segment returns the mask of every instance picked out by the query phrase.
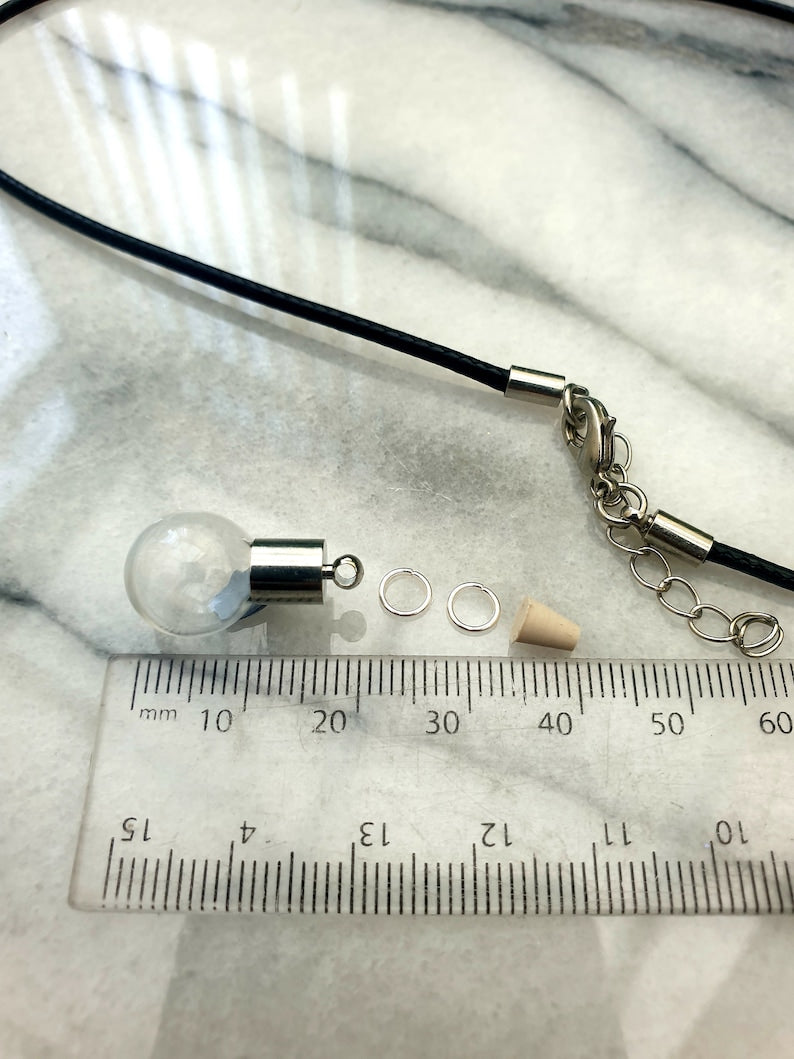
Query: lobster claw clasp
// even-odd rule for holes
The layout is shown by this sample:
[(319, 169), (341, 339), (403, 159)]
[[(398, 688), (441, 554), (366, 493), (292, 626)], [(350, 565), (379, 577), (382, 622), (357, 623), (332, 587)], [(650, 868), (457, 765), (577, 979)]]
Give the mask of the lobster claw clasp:
[(563, 430), (567, 445), (576, 450), (577, 463), (582, 473), (593, 482), (599, 481), (608, 473), (614, 462), (614, 439), (616, 419), (610, 416), (602, 402), (588, 394), (575, 393), (570, 402), (571, 415), (563, 419)]

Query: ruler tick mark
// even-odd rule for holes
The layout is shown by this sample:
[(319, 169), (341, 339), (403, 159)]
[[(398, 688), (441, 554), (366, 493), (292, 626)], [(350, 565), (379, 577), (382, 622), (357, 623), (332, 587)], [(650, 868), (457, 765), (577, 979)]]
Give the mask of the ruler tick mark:
[(763, 860), (759, 860), (759, 867), (761, 872), (767, 903), (767, 910), (771, 915), (772, 909), (772, 902), (767, 877), (766, 866)]
[(715, 881), (717, 894), (719, 912), (723, 913), (723, 902), (716, 858), (713, 842), (709, 842), (709, 846)]
[(168, 898), (170, 887), (173, 859), (173, 849), (169, 850), (167, 865), (165, 887), (163, 901), (163, 911), (167, 910), (168, 904)]
[(768, 693), (767, 694), (766, 684), (764, 680), (764, 669), (763, 664), (758, 667), (756, 671), (760, 682), (763, 696), (766, 697)]
[(221, 860), (216, 858), (216, 865), (213, 892), (213, 909), (217, 909), (218, 892), (219, 888)]
[(697, 890), (694, 868), (692, 860), (688, 861), (692, 889), (693, 901), (693, 905), (695, 914), (698, 914), (699, 910)]
[(791, 911), (794, 912), (794, 887), (792, 884), (792, 880), (788, 862), (785, 858), (783, 864), (786, 876), (787, 885), (789, 893), (789, 897), (791, 902)]
[(751, 667), (750, 663), (747, 663), (747, 673), (748, 677), (753, 698), (757, 698), (757, 694), (754, 681), (753, 674), (753, 670)]
[(636, 673), (632, 667), (631, 675), (633, 695), (635, 703), (635, 707), (639, 707), (639, 698), (637, 685), (636, 678)]
[(622, 863), (620, 860), (617, 862), (618, 880), (620, 899), (620, 909), (621, 915), (625, 915), (625, 896), (623, 884), (623, 878)]
[(131, 698), (130, 711), (134, 711), (135, 701), (140, 670), (140, 658), (136, 663), (132, 694)]
[(143, 909), (144, 896), (146, 879), (148, 867), (148, 857), (145, 857), (144, 860), (140, 885), (138, 906), (139, 910)]
[(742, 871), (741, 862), (737, 859), (736, 864), (735, 864), (739, 881), (743, 908), (743, 912), (745, 915), (748, 911), (747, 899)]
[(207, 859), (204, 859), (204, 866), (202, 876), (202, 880), (200, 902), (200, 911), (204, 911), (206, 888), (208, 865)]
[(355, 843), (351, 843), (350, 871), (349, 894), (349, 910), (352, 915), (354, 909), (354, 888), (355, 866)]
[(557, 867), (559, 900), (559, 913), (564, 914), (564, 898), (562, 872), (562, 862), (558, 860)]
[(667, 882), (668, 898), (668, 912), (672, 915), (674, 911), (674, 902), (670, 869), (668, 860), (664, 860), (665, 872)]
[(106, 870), (102, 895), (102, 902), (104, 906), (106, 901), (113, 854), (115, 842), (115, 838), (111, 838), (109, 845)]
[(151, 895), (151, 909), (154, 910), (155, 908), (156, 895), (157, 891), (160, 865), (160, 858), (158, 857), (155, 862), (155, 867), (153, 883)]
[(741, 666), (737, 664), (737, 673), (739, 680), (741, 692), (743, 703), (746, 707), (748, 704), (747, 697), (742, 674)]
[(726, 669), (730, 690), (730, 694), (732, 698), (736, 695), (734, 686), (732, 670), (733, 668), (730, 662), (726, 664)]
[(124, 857), (120, 856), (118, 864), (117, 877), (114, 898), (114, 904), (117, 904), (120, 890), (124, 863)]
[(539, 916), (539, 886), (537, 864), (537, 857), (535, 853), (533, 853), (533, 867), (534, 889), (534, 906), (535, 914)]
[(581, 867), (582, 883), (585, 915), (588, 915), (590, 911), (589, 904), (589, 894), (587, 882), (587, 875), (585, 862), (581, 860)]
[(575, 878), (574, 864), (572, 860), (569, 864), (571, 901), (572, 914), (576, 915), (577, 913), (576, 897)]
[(250, 673), (251, 663), (248, 658), (246, 668), (246, 674), (242, 709), (244, 713), (247, 709), (247, 704), (249, 692)]
[(779, 904), (779, 912), (783, 914), (784, 908), (784, 902), (778, 874), (776, 861), (774, 851), (770, 849), (770, 857)]
[(136, 858), (133, 856), (131, 861), (128, 882), (126, 901), (126, 909), (130, 910), (131, 904), (131, 898), (133, 881), (135, 868)]
[[(192, 861), (192, 863), (189, 886), (188, 906), (188, 910), (192, 911), (193, 905), (193, 898), (196, 863), (195, 857)], [(144, 869), (145, 871), (145, 864)]]
[(710, 698), (714, 699), (714, 690), (712, 677), (709, 663), (706, 661), (705, 666), (706, 675), (708, 683), (709, 693)]
[(181, 911), (181, 897), (183, 881), (184, 865), (184, 858), (180, 858), (177, 882), (177, 887), (176, 902), (175, 906), (177, 911)]
[(690, 708), (690, 714), (694, 716), (694, 706), (690, 675), (689, 668), (689, 664), (685, 663), (684, 666), (684, 671), (686, 679), (687, 692)]
[(735, 901), (731, 879), (729, 862), (726, 860), (724, 864), (726, 883), (728, 890), (728, 895), (731, 907), (730, 911), (734, 915), (736, 910), (735, 905)]
[(634, 864), (634, 860), (629, 860), (629, 865), (631, 888), (632, 892), (633, 908), (634, 915), (638, 913), (638, 902), (636, 884)]
[(290, 851), (289, 858), (289, 867), (287, 887), (287, 912), (292, 913), (293, 884), (294, 876), (294, 851)]
[(726, 698), (720, 663), (716, 663), (715, 667), (717, 675), (719, 687), (719, 697), (724, 700)]
[(230, 902), (233, 864), (234, 850), (234, 843), (233, 839), (230, 843), (229, 853), (227, 865), (227, 878), (225, 898), (225, 911), (230, 912)]
[(755, 905), (755, 912), (760, 913), (760, 905), (755, 875), (753, 868), (752, 860), (748, 859), (747, 865), (750, 877)]

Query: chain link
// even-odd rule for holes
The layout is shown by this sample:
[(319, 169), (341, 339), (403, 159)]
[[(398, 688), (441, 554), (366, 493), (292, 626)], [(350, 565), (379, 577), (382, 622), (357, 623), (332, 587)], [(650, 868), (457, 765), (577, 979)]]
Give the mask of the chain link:
[[(612, 431), (608, 439), (610, 456), (609, 466), (594, 467), (590, 485), (594, 511), (605, 527), (606, 538), (611, 545), (628, 556), (630, 570), (637, 583), (655, 594), (660, 603), (671, 613), (686, 620), (693, 634), (711, 643), (731, 643), (748, 658), (761, 658), (774, 652), (783, 642), (784, 632), (776, 616), (760, 611), (744, 611), (733, 617), (717, 605), (702, 602), (697, 590), (687, 578), (673, 573), (667, 558), (657, 548), (641, 543), (636, 548), (627, 543), (623, 534), (635, 533), (642, 542), (640, 530), (647, 520), (648, 498), (641, 488), (627, 479), (632, 460), (632, 449), (627, 437)], [(564, 389), (562, 431), (567, 445), (578, 458), (585, 445), (588, 427), (587, 405), (602, 405), (590, 397), (586, 388), (569, 384)], [(726, 632), (721, 634), (706, 631), (699, 623), (705, 614), (715, 615), (725, 623)], [(677, 586), (689, 596), (677, 606), (667, 594)], [(769, 630), (759, 638), (750, 639), (750, 630), (755, 624)], [(614, 456), (614, 440), (621, 442), (626, 452), (620, 460)], [(654, 582), (653, 565), (660, 575)]]

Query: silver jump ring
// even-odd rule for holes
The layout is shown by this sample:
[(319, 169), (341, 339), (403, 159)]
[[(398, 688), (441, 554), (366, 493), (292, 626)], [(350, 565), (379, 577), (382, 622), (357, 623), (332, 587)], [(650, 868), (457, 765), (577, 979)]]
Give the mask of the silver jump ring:
[[(397, 617), (411, 617), (420, 614), (426, 610), (432, 599), (432, 588), (427, 578), (420, 572), (411, 568), (396, 568), (386, 573), (380, 581), (378, 592), (380, 603), (387, 612)], [(413, 609), (399, 609), (389, 602), (386, 595), (388, 589), (394, 580), (404, 576), (415, 578), (424, 586), (425, 596), (421, 603)]]
[[(772, 653), (783, 643), (784, 633), (779, 621), (771, 614), (760, 612), (743, 612), (731, 620), (729, 628), (736, 645), (745, 656), (753, 658), (760, 658)], [(770, 632), (758, 641), (748, 644), (745, 641), (748, 628), (755, 623), (765, 625), (770, 628)]]
[[(622, 526), (634, 525), (646, 515), (648, 502), (646, 494), (637, 486), (629, 482), (621, 482), (616, 496), (607, 502), (600, 498), (595, 499), (594, 506), (596, 511), (603, 521), (611, 525)], [(619, 515), (611, 515), (605, 508), (616, 506), (621, 500), (625, 503)], [(639, 506), (635, 508), (630, 505), (629, 496), (637, 500)]]
[(633, 453), (631, 444), (628, 438), (623, 434), (617, 431), (615, 431), (613, 435), (614, 440), (619, 440), (624, 444), (626, 451), (626, 457), (618, 465), (617, 460), (614, 466), (621, 466), (627, 473), (631, 466)]
[[(455, 587), (450, 593), (447, 603), (447, 612), (450, 619), (457, 627), (466, 632), (484, 632), (494, 627), (499, 620), (501, 613), (500, 601), (494, 592), (479, 582), (465, 582)], [(456, 613), (454, 609), (454, 603), (460, 593), (467, 589), (476, 589), (488, 596), (492, 605), (492, 613), (486, 621), (478, 624), (465, 623)]]

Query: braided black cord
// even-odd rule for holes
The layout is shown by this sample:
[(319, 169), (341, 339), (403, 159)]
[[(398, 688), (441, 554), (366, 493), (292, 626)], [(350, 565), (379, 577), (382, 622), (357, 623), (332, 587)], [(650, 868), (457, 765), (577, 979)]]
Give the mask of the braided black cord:
[(740, 549), (714, 541), (706, 560), (794, 592), (794, 571), (778, 565)]

